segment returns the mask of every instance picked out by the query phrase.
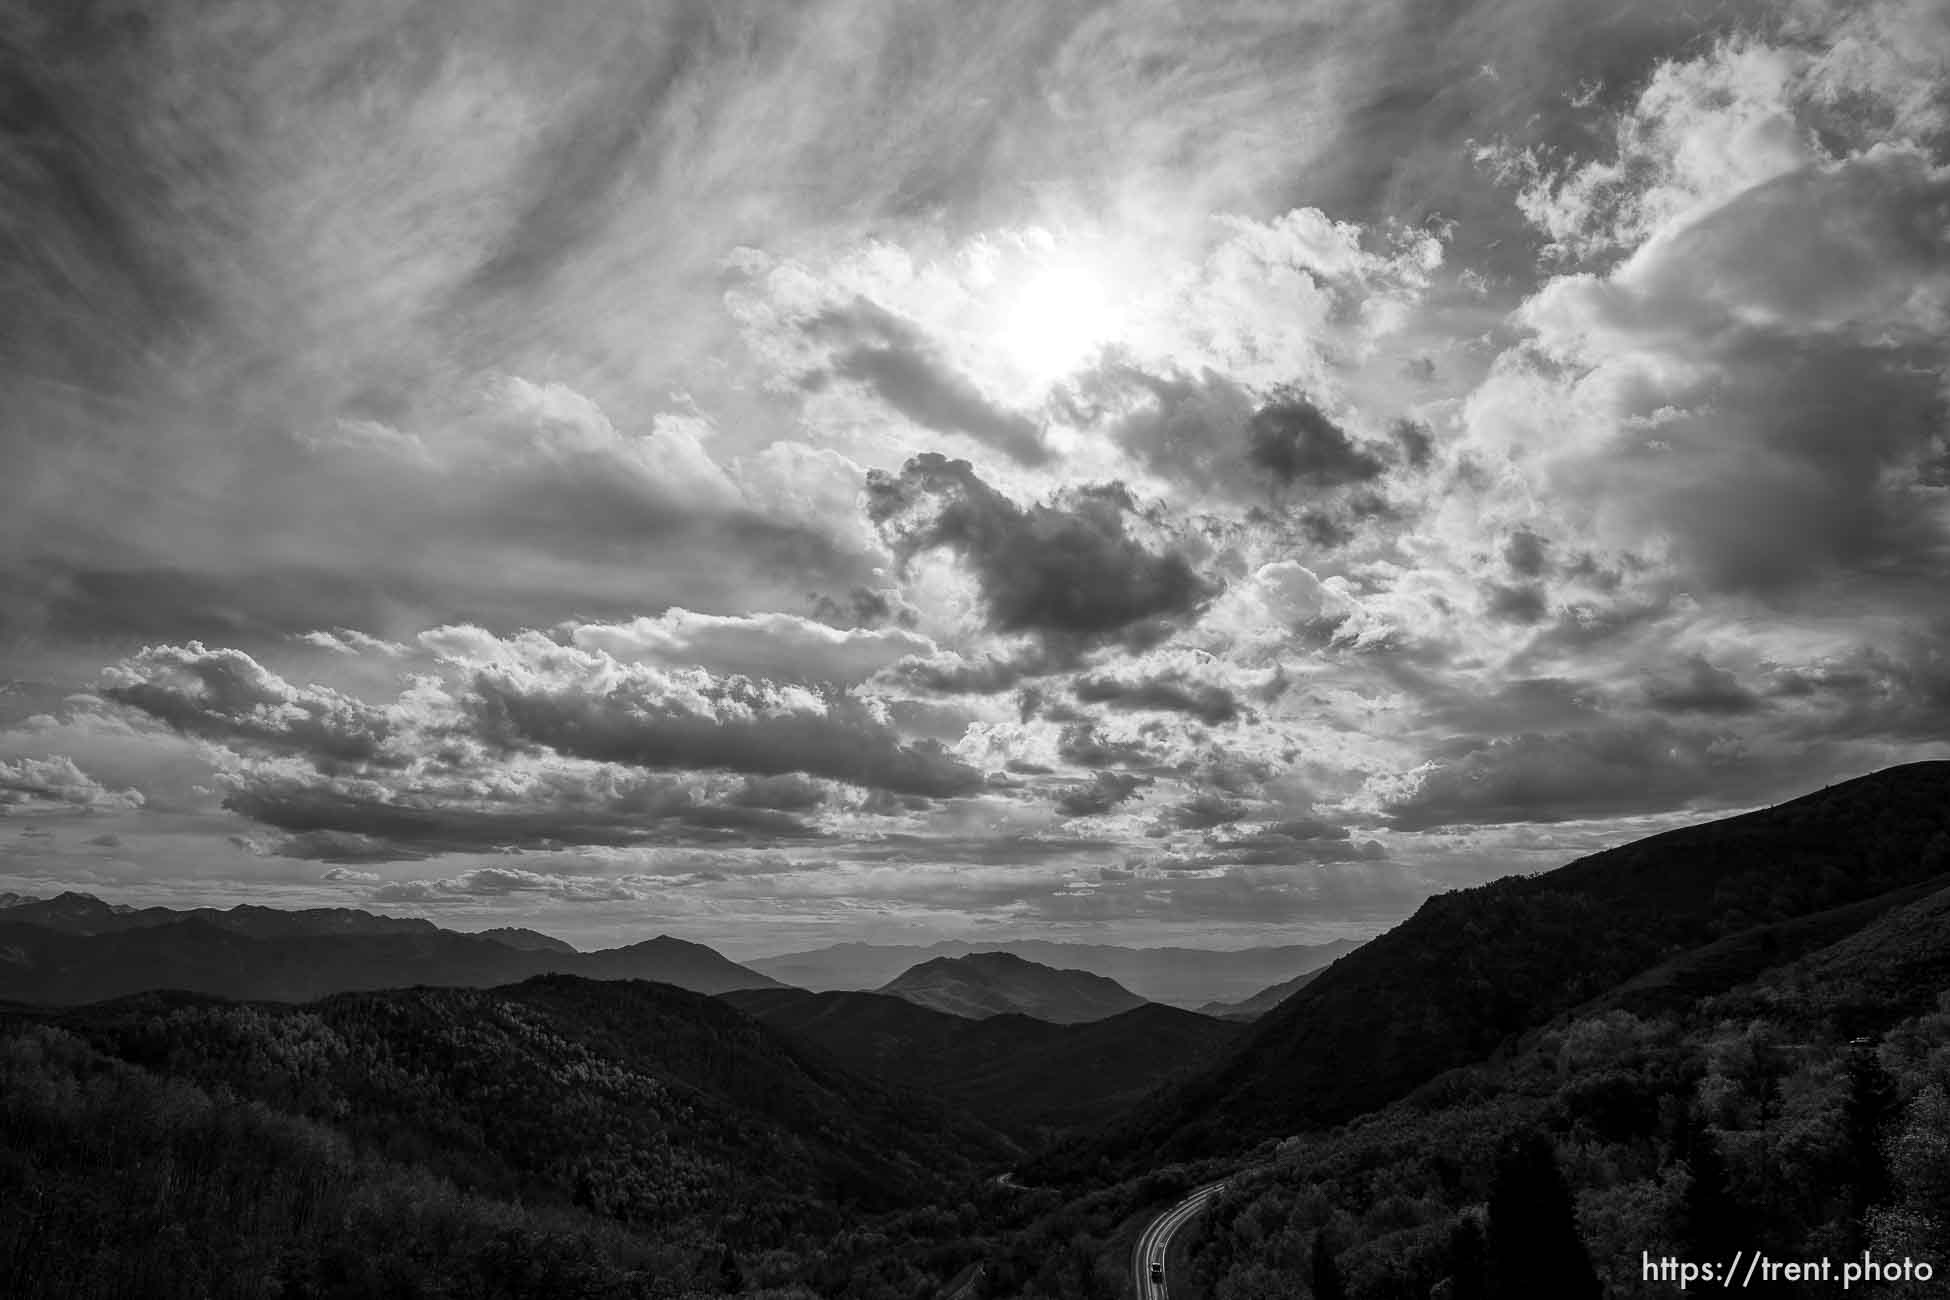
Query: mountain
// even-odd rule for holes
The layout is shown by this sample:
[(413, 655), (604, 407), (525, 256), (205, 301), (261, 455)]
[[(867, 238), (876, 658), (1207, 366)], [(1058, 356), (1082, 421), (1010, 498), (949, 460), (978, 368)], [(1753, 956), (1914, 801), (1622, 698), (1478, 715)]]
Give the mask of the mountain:
[(819, 991), (866, 990), (880, 987), (914, 965), (935, 957), (957, 957), (995, 950), (1060, 969), (1084, 970), (1116, 981), (1143, 998), (1190, 1008), (1209, 1001), (1235, 1001), (1252, 995), (1269, 985), (1323, 966), (1360, 945), (1353, 940), (1233, 950), (1212, 950), (1176, 947), (1142, 948), (1031, 940), (974, 943), (955, 940), (920, 946), (850, 943), (756, 959), (745, 964), (793, 986)]
[(783, 988), (730, 992), (722, 998), (762, 1022), (828, 1054), (853, 1072), (948, 1097), (991, 1126), (1024, 1137), (1049, 1129), (1095, 1123), (1234, 1040), (1243, 1032), (1240, 1026), (1149, 1002), (1101, 1020), (1061, 1025), (1014, 1013), (973, 1020), (881, 993), (839, 991), (819, 993)]
[(836, 1251), (886, 1252), (886, 1235), (863, 1237), (855, 1225), (977, 1185), (1012, 1145), (948, 1107), (853, 1074), (716, 1000), (664, 985), (548, 976), (493, 990), (420, 988), (340, 995), (306, 1006), (233, 1004), (172, 992), (71, 1009), (0, 1007), (0, 1054), (10, 1086), (0, 1097), (9, 1138), (0, 1178), (0, 1216), (15, 1294), (716, 1295), (748, 1288), (728, 1280), (740, 1255), (767, 1295), (802, 1279)]
[[(1918, 886), (1729, 936), (1659, 966), (1657, 978), (1623, 985), (1658, 998), (1649, 1011), (1634, 1011), (1607, 998), (1556, 1017), (1492, 1059), (1445, 1073), (1394, 1104), (1345, 1125), (1290, 1138), (1234, 1177), (1222, 1212), (1207, 1216), (1185, 1263), (1216, 1295), (1300, 1294), (1318, 1220), (1333, 1215), (1338, 1259), (1348, 1275), (1385, 1281), (1352, 1295), (1569, 1294), (1532, 1277), (1483, 1287), (1481, 1243), (1507, 1234), (1534, 1255), (1546, 1221), (1533, 1202), (1497, 1193), (1504, 1153), (1526, 1139), (1555, 1163), (1565, 1198), (1559, 1241), (1584, 1250), (1606, 1296), (1648, 1295), (1640, 1260), (1624, 1243), (1652, 1239), (1699, 1251), (1731, 1242), (1861, 1241), (1865, 1250), (1911, 1249), (1940, 1258), (1950, 1239), (1943, 1220), (1950, 1121), (1943, 1062), (1950, 1057), (1950, 1018), (1938, 1004), (1950, 976), (1950, 888)], [(1771, 1286), (1755, 1278), (1757, 1293), (1784, 1297), (1817, 1293), (1804, 1282)], [(1411, 1202), (1417, 1226), (1402, 1228)]]
[(1232, 1055), (1128, 1115), (1101, 1136), (1052, 1153), (1041, 1169), (1044, 1177), (1067, 1177), (1100, 1160), (1123, 1164), (1240, 1149), (1259, 1140), (1344, 1120), (1401, 1096), (1443, 1071), (1481, 1060), (1515, 1037), (1681, 954), (1749, 930), (1848, 906), (1950, 872), (1950, 761), (1896, 767), (1763, 810), (1660, 834), (1532, 876), (1508, 878), (1429, 899), (1408, 921), (1339, 960), (1261, 1019)]
[(488, 939), (522, 951), (542, 951), (560, 953), (574, 953), (578, 950), (564, 940), (536, 931), (519, 927), (497, 927), (475, 933), (477, 937)]
[(1145, 1001), (1106, 977), (1079, 970), (1059, 970), (1003, 952), (984, 952), (957, 958), (937, 958), (914, 966), (877, 991), (932, 1009), (973, 1019), (1013, 1013), (1061, 1024), (1101, 1019), (1143, 1005)]
[(728, 959), (708, 946), (661, 935), (633, 945), (581, 954), (572, 961), (559, 960), (557, 968), (594, 979), (654, 979), (705, 994), (717, 994), (739, 989), (782, 987), (780, 982)]
[(664, 937), (631, 946), (592, 953), (514, 947), (495, 938), (458, 934), (422, 922), (400, 932), (306, 932), (269, 919), (278, 916), (308, 918), (312, 915), (251, 908), (250, 933), (229, 913), (84, 935), (15, 920), (22, 908), (0, 913), (0, 998), (51, 1004), (78, 1004), (158, 989), (178, 989), (240, 999), (306, 1001), (335, 993), (421, 985), (487, 987), (552, 973), (607, 979), (653, 980), (709, 995), (739, 988), (777, 987), (777, 982), (744, 968), (704, 946)]
[(307, 935), (354, 934), (430, 934), (439, 928), (425, 919), (388, 917), (355, 909), (331, 908), (289, 910), (242, 904), (228, 909), (202, 908), (180, 910), (161, 907), (137, 908), (122, 904), (111, 904), (91, 895), (69, 891), (48, 899), (25, 899), (5, 908), (5, 922), (30, 924), (75, 935), (109, 934), (176, 924), (185, 921), (198, 921), (256, 938), (280, 938)]
[(1321, 970), (1313, 970), (1268, 987), (1249, 997), (1237, 1002), (1212, 1002), (1197, 1008), (1198, 1014), (1249, 1023), (1272, 1010), (1319, 975)]

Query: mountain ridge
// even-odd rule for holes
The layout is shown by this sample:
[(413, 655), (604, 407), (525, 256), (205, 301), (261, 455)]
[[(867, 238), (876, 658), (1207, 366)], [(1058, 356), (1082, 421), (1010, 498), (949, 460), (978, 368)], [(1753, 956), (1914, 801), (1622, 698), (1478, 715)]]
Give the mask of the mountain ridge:
[(750, 959), (746, 965), (793, 985), (819, 992), (876, 989), (920, 961), (998, 950), (1060, 969), (1081, 969), (1113, 979), (1144, 999), (1195, 1009), (1206, 1002), (1243, 1000), (1269, 986), (1327, 964), (1366, 941), (1341, 939), (1313, 944), (1288, 944), (1232, 949), (1189, 948), (1180, 946), (1138, 947), (1039, 939), (977, 941), (950, 939), (923, 945), (878, 944), (856, 941)]
[(542, 945), (515, 947), (497, 936), (463, 934), (430, 925), (379, 931), (251, 933), (200, 912), (179, 915), (169, 922), (80, 934), (14, 919), (19, 909), (0, 910), (0, 998), (67, 1006), (168, 988), (236, 999), (302, 1003), (334, 994), (408, 986), (491, 987), (549, 974), (655, 981), (710, 995), (738, 988), (782, 987), (778, 982), (731, 961), (707, 946), (666, 937), (589, 954)]
[(930, 959), (907, 970), (875, 992), (900, 997), (932, 1009), (974, 1019), (1014, 1013), (1062, 1024), (1101, 1019), (1144, 1005), (1146, 1001), (1109, 978), (1080, 970), (1060, 970), (999, 951)]

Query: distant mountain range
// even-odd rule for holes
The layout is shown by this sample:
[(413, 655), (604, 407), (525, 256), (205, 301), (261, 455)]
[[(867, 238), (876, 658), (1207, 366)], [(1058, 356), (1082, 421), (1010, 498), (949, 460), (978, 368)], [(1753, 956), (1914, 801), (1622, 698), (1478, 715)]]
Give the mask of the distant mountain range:
[(1231, 1002), (1247, 999), (1272, 985), (1324, 966), (1361, 945), (1360, 941), (1348, 940), (1232, 950), (1212, 950), (1175, 947), (1141, 948), (1035, 940), (977, 942), (953, 940), (923, 946), (850, 943), (750, 960), (747, 966), (791, 985), (817, 991), (877, 989), (916, 964), (937, 957), (959, 957), (978, 952), (1003, 952), (1051, 967), (1086, 971), (1114, 980), (1143, 999), (1189, 1008), (1216, 1001)]
[(1300, 989), (1323, 973), (1324, 967), (1294, 977), (1264, 989), (1248, 998), (1235, 1002), (1210, 1002), (1196, 1009), (1199, 1014), (1240, 1022), (1250, 1022), (1271, 1011)]
[(771, 1027), (825, 1053), (855, 1073), (932, 1092), (966, 1107), (974, 1117), (1023, 1139), (1043, 1130), (1096, 1125), (1162, 1082), (1181, 1076), (1244, 1033), (1243, 1026), (1151, 1002), (1100, 1020), (1062, 1025), (1014, 1013), (975, 1020), (939, 1011), (884, 993), (845, 991), (814, 992), (781, 988), (729, 992), (720, 998)]
[(1144, 1000), (1108, 978), (1085, 971), (1056, 969), (1003, 952), (982, 952), (954, 958), (935, 958), (910, 968), (877, 991), (941, 1012), (976, 1019), (1016, 1013), (1062, 1025), (1098, 1020), (1146, 1005)]
[(582, 954), (552, 936), (515, 928), (461, 935), (423, 920), (386, 917), (349, 909), (282, 910), (251, 906), (183, 911), (111, 905), (86, 894), (68, 893), (0, 908), (0, 999), (53, 1004), (83, 1003), (156, 989), (178, 989), (240, 999), (305, 1001), (335, 993), (421, 985), (491, 987), (545, 974), (657, 981), (705, 994), (780, 986), (777, 981), (732, 962), (707, 946), (663, 936), (629, 946)]

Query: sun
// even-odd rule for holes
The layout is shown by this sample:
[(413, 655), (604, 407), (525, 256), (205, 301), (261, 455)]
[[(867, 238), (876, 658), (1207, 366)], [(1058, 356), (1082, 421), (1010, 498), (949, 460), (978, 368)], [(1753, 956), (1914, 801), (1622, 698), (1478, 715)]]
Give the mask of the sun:
[(999, 325), (1000, 343), (1013, 364), (1026, 376), (1039, 383), (1047, 383), (1071, 373), (1118, 332), (1118, 315), (1115, 303), (1102, 278), (1079, 263), (1049, 263), (1031, 269), (1008, 300)]

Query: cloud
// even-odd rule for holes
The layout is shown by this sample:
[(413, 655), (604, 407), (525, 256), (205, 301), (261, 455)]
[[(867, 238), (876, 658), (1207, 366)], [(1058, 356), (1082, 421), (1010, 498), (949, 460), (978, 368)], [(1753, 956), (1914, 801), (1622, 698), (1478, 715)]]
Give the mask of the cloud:
[(990, 445), (1025, 465), (1041, 465), (1050, 458), (1036, 423), (1024, 415), (996, 405), (934, 349), (915, 325), (862, 298), (845, 308), (832, 309), (818, 315), (805, 328), (816, 337), (841, 343), (832, 360), (832, 373), (865, 385), (890, 407), (920, 426), (940, 432), (964, 434)]
[(1125, 740), (1106, 738), (1094, 724), (1083, 721), (1063, 724), (1056, 753), (1065, 762), (1084, 767), (1105, 767), (1114, 766), (1148, 768), (1157, 763), (1157, 753), (1140, 739)]
[(1764, 707), (1764, 701), (1757, 693), (1743, 686), (1735, 675), (1710, 663), (1703, 655), (1696, 655), (1687, 664), (1684, 676), (1678, 679), (1656, 678), (1648, 682), (1645, 691), (1647, 702), (1660, 712), (1736, 716), (1752, 713)]
[(1217, 585), (1199, 576), (1179, 552), (1154, 553), (1131, 534), (1130, 521), (1136, 509), (1128, 494), (1116, 487), (1078, 488), (1056, 503), (1019, 507), (978, 478), (969, 463), (927, 453), (909, 460), (898, 476), (876, 471), (868, 479), (869, 513), (903, 559), (938, 548), (955, 552), (969, 565), (980, 585), (992, 628), (1005, 633), (1036, 633), (1053, 646), (1075, 649), (1113, 643), (1140, 646), (1160, 640), (1172, 627), (1196, 614), (1218, 591)]
[(565, 768), (532, 773), (524, 783), (516, 773), (483, 772), (463, 779), (390, 785), (370, 781), (300, 778), (275, 771), (247, 771), (232, 778), (226, 809), (287, 834), (267, 847), (278, 856), (349, 864), (419, 859), (442, 854), (527, 852), (592, 847), (620, 848), (645, 845), (802, 843), (821, 838), (818, 829), (785, 812), (747, 805), (709, 803), (680, 781), (635, 778), (619, 773)]
[(1089, 784), (1067, 788), (1056, 800), (1056, 809), (1065, 817), (1085, 817), (1102, 815), (1111, 811), (1151, 783), (1149, 778), (1130, 773), (1097, 772)]
[(1075, 697), (1082, 702), (1107, 704), (1116, 709), (1134, 711), (1163, 711), (1189, 714), (1210, 727), (1236, 722), (1241, 717), (1241, 706), (1235, 694), (1228, 688), (1214, 684), (1189, 681), (1182, 673), (1169, 672), (1130, 682), (1102, 676), (1078, 677), (1071, 686)]
[(1399, 830), (1423, 830), (1444, 826), (1560, 821), (1633, 815), (1684, 808), (1740, 806), (1795, 792), (1835, 762), (1837, 755), (1777, 744), (1765, 748), (1749, 745), (1731, 733), (1680, 729), (1655, 718), (1553, 734), (1529, 733), (1503, 737), (1458, 739), (1430, 763), (1408, 791), (1383, 806), (1392, 826)]
[(738, 806), (793, 812), (809, 811), (823, 804), (827, 797), (825, 789), (817, 782), (794, 773), (783, 775), (745, 778), (741, 788), (730, 797), (730, 802)]
[[(1950, 246), (1937, 215), (1950, 197), (1950, 173), (1913, 146), (1880, 143), (1848, 156), (1827, 157), (1798, 125), (1787, 153), (1755, 174), (1729, 172), (1714, 161), (1727, 140), (1740, 138), (1744, 83), (1762, 55), (1749, 46), (1687, 66), (1688, 85), (1712, 85), (1661, 148), (1685, 149), (1690, 179), (1645, 179), (1629, 165), (1620, 175), (1626, 213), (1605, 218), (1607, 230), (1637, 246), (1610, 272), (1559, 276), (1524, 305), (1517, 318), (1534, 332), (1532, 342), (1503, 356), (1467, 408), (1474, 440), (1496, 456), (1517, 455), (1574, 528), (1600, 539), (1613, 556), (1639, 549), (1711, 589), (1785, 600), (1848, 574), (1871, 582), (1933, 566), (1945, 538), (1926, 468), (1940, 452), (1946, 417), (1941, 343), (1950, 315)], [(1656, 82), (1635, 111), (1642, 117), (1671, 109)], [(1797, 111), (1793, 96), (1775, 86), (1771, 121)]]
[(1189, 799), (1167, 808), (1161, 816), (1166, 827), (1185, 830), (1205, 830), (1243, 820), (1249, 813), (1249, 806), (1243, 801), (1225, 796), (1217, 791), (1207, 790), (1198, 793)]
[(346, 656), (355, 657), (363, 653), (374, 652), (397, 657), (410, 653), (408, 647), (381, 639), (353, 629), (338, 628), (328, 631), (318, 630), (303, 634), (298, 639), (315, 647)]
[(7, 813), (63, 811), (126, 811), (139, 808), (145, 803), (143, 795), (135, 789), (110, 790), (62, 754), (40, 758), (25, 757), (10, 761), (0, 760), (0, 809)]
[(539, 746), (570, 757), (651, 769), (716, 769), (765, 776), (797, 772), (902, 794), (944, 797), (974, 793), (984, 786), (984, 777), (929, 739), (907, 743), (860, 697), (735, 676), (719, 677), (700, 669), (663, 670), (620, 662), (601, 652), (564, 647), (532, 633), (504, 641), (475, 628), (449, 628), (426, 634), (422, 641), (470, 676), (460, 703), (480, 737), (508, 749)]
[(551, 875), (519, 868), (494, 866), (471, 869), (450, 877), (397, 882), (379, 886), (369, 895), (374, 903), (425, 903), (457, 898), (495, 898), (525, 894), (550, 896), (567, 900), (599, 902), (636, 900), (646, 896), (644, 889), (628, 881), (588, 877)]
[(323, 686), (297, 688), (241, 651), (192, 642), (181, 646), (152, 646), (104, 671), (104, 697), (140, 711), (183, 734), (209, 740), (243, 743), (303, 754), (325, 763), (401, 766), (410, 760), (393, 744), (400, 725), (388, 712)]
[(937, 650), (932, 640), (900, 627), (838, 629), (812, 619), (786, 614), (710, 615), (675, 607), (654, 618), (643, 617), (624, 624), (571, 624), (565, 629), (569, 640), (577, 646), (602, 651), (621, 660), (708, 667), (714, 671), (787, 681), (857, 684), (905, 657), (931, 655)]
[(1299, 818), (1241, 828), (1209, 836), (1205, 845), (1193, 853), (1187, 864), (1201, 867), (1216, 863), (1250, 866), (1264, 866), (1308, 862), (1378, 861), (1387, 855), (1381, 843), (1373, 840), (1355, 841), (1348, 829), (1312, 818)]
[(1378, 456), (1356, 446), (1344, 430), (1299, 391), (1283, 392), (1254, 412), (1247, 426), (1247, 458), (1282, 485), (1295, 485), (1322, 490), (1369, 482), (1380, 476), (1385, 468)]

